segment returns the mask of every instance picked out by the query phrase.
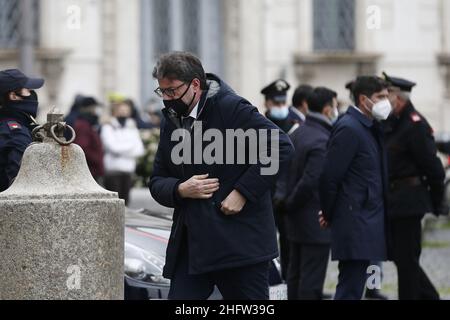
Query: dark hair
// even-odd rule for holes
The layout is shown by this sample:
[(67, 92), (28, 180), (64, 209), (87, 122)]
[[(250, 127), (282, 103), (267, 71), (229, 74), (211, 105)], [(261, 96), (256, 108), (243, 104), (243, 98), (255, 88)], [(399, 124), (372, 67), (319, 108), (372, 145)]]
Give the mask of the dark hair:
[(0, 106), (3, 106), (4, 107), (6, 103), (10, 101), (9, 95), (11, 95), (9, 94), (15, 91), (9, 91), (0, 95)]
[(309, 97), (313, 92), (314, 90), (312, 86), (308, 85), (300, 85), (295, 91), (293, 96), (292, 103), (295, 108), (297, 108), (301, 106), (303, 102), (307, 102)]
[(100, 103), (93, 97), (83, 97), (80, 102), (79, 108), (81, 109), (90, 107), (95, 106), (100, 106)]
[(323, 110), (326, 106), (331, 105), (334, 98), (337, 98), (337, 93), (334, 91), (325, 87), (317, 87), (310, 96), (308, 100), (308, 104), (309, 108), (310, 111), (315, 112), (322, 113)]
[(3, 106), (4, 106), (4, 105), (8, 100), (7, 101), (7, 96), (5, 93), (4, 95), (0, 95), (0, 107)]
[(131, 110), (132, 117), (134, 118), (138, 115), (138, 111), (137, 107), (135, 103), (132, 99), (128, 98), (124, 100), (123, 103), (129, 106)]
[(152, 74), (155, 79), (161, 79), (166, 78), (172, 80), (179, 80), (188, 83), (196, 78), (200, 80), (202, 90), (207, 88), (205, 71), (200, 60), (194, 54), (187, 52), (171, 52), (161, 56), (156, 64)]
[(389, 88), (389, 84), (381, 78), (374, 76), (359, 76), (356, 80), (351, 87), (352, 95), (354, 99), (355, 104), (358, 105), (360, 96), (364, 95), (370, 98), (374, 94), (380, 92), (385, 89)]

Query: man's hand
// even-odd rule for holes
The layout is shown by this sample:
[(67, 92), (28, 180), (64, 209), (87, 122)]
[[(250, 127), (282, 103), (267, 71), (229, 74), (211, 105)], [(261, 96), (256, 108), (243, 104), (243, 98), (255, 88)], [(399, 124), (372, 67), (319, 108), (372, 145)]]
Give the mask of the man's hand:
[(185, 182), (180, 184), (178, 188), (178, 192), (182, 199), (210, 199), (213, 195), (213, 193), (219, 190), (219, 179), (208, 179), (209, 173), (204, 175), (194, 176), (190, 179)]
[(325, 229), (329, 227), (329, 223), (328, 223), (323, 215), (323, 213), (321, 210), (319, 213), (319, 219), (320, 227), (323, 229)]
[(245, 197), (240, 194), (237, 190), (234, 190), (221, 204), (221, 210), (224, 214), (229, 216), (231, 215), (235, 215), (241, 212), (245, 205), (247, 201)]

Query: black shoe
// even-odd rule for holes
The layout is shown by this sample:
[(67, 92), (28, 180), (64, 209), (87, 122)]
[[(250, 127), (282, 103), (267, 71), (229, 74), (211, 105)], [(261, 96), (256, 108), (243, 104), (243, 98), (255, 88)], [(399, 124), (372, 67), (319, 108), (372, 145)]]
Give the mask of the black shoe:
[(374, 300), (389, 300), (388, 297), (382, 294), (381, 294), (380, 290), (376, 289), (371, 289), (373, 290), (366, 290), (365, 298), (367, 299)]

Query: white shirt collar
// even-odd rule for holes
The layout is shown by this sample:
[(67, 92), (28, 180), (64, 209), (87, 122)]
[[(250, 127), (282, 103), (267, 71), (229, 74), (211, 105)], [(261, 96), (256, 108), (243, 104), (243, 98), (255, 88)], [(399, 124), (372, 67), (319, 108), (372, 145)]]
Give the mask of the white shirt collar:
[(197, 103), (195, 107), (192, 110), (190, 114), (186, 117), (183, 118), (187, 118), (191, 117), (196, 120), (197, 120), (198, 110), (199, 103)]
[(302, 120), (303, 121), (307, 120), (306, 119), (305, 115), (300, 111), (296, 108), (295, 107), (291, 107), (291, 110), (299, 116)]
[(356, 110), (362, 114), (364, 114), (359, 108), (353, 105), (352, 107), (356, 109)]

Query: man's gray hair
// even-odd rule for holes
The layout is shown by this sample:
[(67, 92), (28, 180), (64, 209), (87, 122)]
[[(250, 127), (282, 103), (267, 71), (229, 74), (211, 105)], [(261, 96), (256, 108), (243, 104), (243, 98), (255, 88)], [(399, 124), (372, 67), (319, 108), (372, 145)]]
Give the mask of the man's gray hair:
[(206, 79), (206, 75), (200, 59), (191, 53), (187, 52), (170, 52), (172, 53), (163, 54), (157, 62), (152, 74), (155, 79), (161, 79), (166, 78), (170, 80), (179, 80), (188, 83), (196, 78), (200, 80), (202, 89), (207, 89)]
[(411, 97), (411, 93), (403, 91), (399, 91), (398, 93), (397, 91), (397, 96), (401, 99), (405, 101), (410, 101)]

